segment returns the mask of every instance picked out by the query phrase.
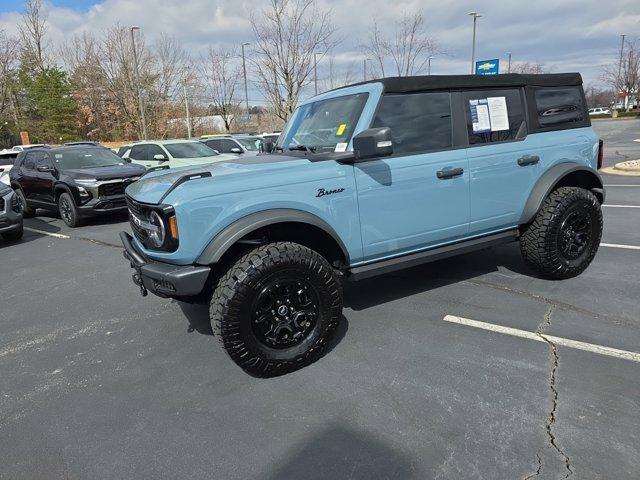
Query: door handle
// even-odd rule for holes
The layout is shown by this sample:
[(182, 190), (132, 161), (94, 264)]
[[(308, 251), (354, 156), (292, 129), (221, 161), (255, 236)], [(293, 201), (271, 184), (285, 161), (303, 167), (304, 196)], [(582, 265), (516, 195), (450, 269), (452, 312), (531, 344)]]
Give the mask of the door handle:
[(517, 160), (518, 165), (520, 166), (524, 166), (536, 164), (538, 163), (540, 159), (539, 156), (535, 155), (525, 155)]
[(456, 177), (462, 175), (464, 172), (463, 168), (457, 167), (459, 168), (442, 169), (444, 170), (437, 171), (437, 178), (440, 179), (446, 179)]

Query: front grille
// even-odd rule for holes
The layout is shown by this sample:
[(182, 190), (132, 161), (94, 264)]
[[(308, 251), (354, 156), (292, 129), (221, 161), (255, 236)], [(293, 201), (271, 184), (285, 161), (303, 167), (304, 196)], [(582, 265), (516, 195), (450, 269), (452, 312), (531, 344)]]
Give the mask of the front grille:
[(126, 184), (122, 181), (118, 181), (120, 182), (108, 183), (100, 185), (98, 193), (100, 197), (107, 196), (121, 195), (125, 193)]
[(126, 202), (129, 212), (129, 218), (131, 227), (134, 234), (138, 240), (144, 244), (148, 238), (146, 231), (137, 226), (135, 222), (132, 219), (132, 214), (137, 216), (137, 217), (146, 221), (148, 214), (148, 208), (138, 202), (134, 200), (128, 196), (126, 196)]

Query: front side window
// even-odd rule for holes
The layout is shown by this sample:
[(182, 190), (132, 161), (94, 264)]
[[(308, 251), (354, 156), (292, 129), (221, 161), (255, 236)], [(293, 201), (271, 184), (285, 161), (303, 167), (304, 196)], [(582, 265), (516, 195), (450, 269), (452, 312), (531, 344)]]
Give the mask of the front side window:
[(162, 148), (158, 145), (153, 144), (149, 144), (148, 146), (147, 144), (147, 159), (151, 161), (159, 161), (154, 158), (156, 154), (157, 155), (162, 155), (166, 160), (166, 155)]
[(538, 122), (541, 127), (546, 127), (568, 125), (584, 122), (586, 118), (584, 100), (581, 88), (577, 87), (538, 87), (534, 89), (534, 93)]
[(248, 151), (260, 151), (262, 143), (262, 139), (257, 137), (253, 138), (240, 138), (236, 140)]
[(176, 143), (166, 144), (165, 147), (172, 157), (177, 158), (198, 158), (214, 156), (218, 155), (215, 151), (206, 145), (199, 142), (182, 142)]
[(35, 155), (35, 166), (36, 168), (42, 166), (52, 166), (51, 160), (45, 152), (40, 151), (34, 153)]
[(487, 90), (465, 91), (461, 93), (466, 114), (469, 145), (508, 141), (526, 137), (527, 131), (523, 99), (521, 89), (502, 89), (498, 90)]
[(67, 150), (59, 150), (52, 152), (54, 163), (57, 168), (62, 170), (69, 169), (95, 168), (102, 167), (106, 167), (123, 164), (123, 159), (119, 157), (114, 153), (106, 149), (92, 147), (74, 148)]
[(394, 154), (404, 154), (445, 149), (452, 146), (452, 132), (450, 94), (446, 92), (428, 92), (411, 94), (385, 95), (381, 100), (371, 127), (389, 127), (391, 131)]
[(368, 97), (367, 92), (322, 100), (303, 105), (298, 107), (284, 133), (278, 140), (278, 146), (286, 150), (305, 150), (331, 152), (345, 152)]

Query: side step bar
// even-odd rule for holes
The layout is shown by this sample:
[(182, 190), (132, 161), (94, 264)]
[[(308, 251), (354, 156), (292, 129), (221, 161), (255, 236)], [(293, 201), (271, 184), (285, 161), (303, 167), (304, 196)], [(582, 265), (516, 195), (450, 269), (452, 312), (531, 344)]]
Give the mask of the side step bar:
[(478, 250), (501, 244), (508, 243), (517, 239), (518, 235), (518, 229), (511, 230), (477, 238), (402, 256), (365, 265), (349, 269), (347, 277), (350, 280), (357, 281), (374, 276), (388, 273), (397, 270), (407, 268), (461, 254)]

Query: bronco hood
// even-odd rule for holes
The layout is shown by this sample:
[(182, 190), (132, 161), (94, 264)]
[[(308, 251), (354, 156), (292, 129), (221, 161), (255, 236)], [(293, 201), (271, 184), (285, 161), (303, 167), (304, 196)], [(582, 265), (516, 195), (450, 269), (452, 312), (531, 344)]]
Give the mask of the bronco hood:
[(145, 175), (138, 181), (129, 186), (126, 190), (126, 194), (140, 202), (152, 204), (161, 203), (168, 194), (180, 188), (187, 188), (187, 183), (192, 180), (201, 179), (216, 181), (223, 181), (225, 177), (232, 175), (239, 175), (268, 170), (275, 168), (285, 168), (292, 164), (305, 163), (311, 161), (303, 156), (297, 156), (266, 154), (229, 161), (220, 162), (204, 165), (181, 167), (151, 172)]

